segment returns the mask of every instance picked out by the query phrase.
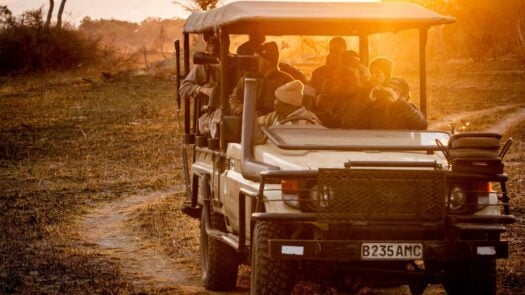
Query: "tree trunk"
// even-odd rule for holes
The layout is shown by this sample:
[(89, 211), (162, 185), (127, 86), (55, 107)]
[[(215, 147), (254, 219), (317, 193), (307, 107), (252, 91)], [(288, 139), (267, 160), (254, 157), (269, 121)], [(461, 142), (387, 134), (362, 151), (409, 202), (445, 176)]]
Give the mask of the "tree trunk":
[(62, 0), (60, 4), (57, 16), (57, 25), (56, 23), (57, 28), (61, 28), (62, 26), (62, 17), (65, 5), (67, 0)]
[(47, 28), (49, 28), (51, 21), (54, 8), (54, 0), (49, 0), (49, 7), (46, 21), (45, 26)]

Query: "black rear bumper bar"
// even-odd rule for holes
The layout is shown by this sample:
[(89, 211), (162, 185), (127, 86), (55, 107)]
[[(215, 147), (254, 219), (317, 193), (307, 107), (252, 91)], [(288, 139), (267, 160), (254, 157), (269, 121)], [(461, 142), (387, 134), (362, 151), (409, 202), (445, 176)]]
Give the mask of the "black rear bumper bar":
[(278, 259), (315, 260), (359, 261), (390, 261), (394, 260), (401, 261), (409, 261), (414, 259), (380, 257), (381, 253), (371, 259), (362, 258), (362, 244), (371, 242), (380, 243), (417, 243), (422, 245), (422, 257), (419, 259), (430, 260), (451, 260), (472, 259), (495, 258), (504, 258), (508, 257), (508, 243), (505, 241), (407, 241), (403, 240), (393, 241), (324, 240), (323, 240), (297, 240), (269, 239), (269, 256)]

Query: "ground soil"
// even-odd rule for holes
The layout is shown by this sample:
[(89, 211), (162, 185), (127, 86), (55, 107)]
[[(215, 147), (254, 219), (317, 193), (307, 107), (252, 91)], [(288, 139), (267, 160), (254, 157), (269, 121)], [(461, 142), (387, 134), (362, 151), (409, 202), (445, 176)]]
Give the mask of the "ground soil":
[[(0, 235), (0, 293), (166, 293), (205, 294), (200, 282), (198, 243), (198, 221), (183, 216), (180, 212), (183, 196), (179, 148), (181, 131), (175, 103), (174, 86), (166, 76), (138, 76), (126, 74), (115, 75), (108, 80), (91, 73), (74, 74), (0, 80), (0, 178), (0, 207), (2, 211)], [(429, 67), (429, 94), (431, 101), (430, 126), (444, 130), (475, 131), (488, 130), (504, 133), (504, 139), (514, 137), (515, 143), (506, 160), (513, 212), (519, 220), (509, 228), (510, 258), (498, 262), (499, 294), (520, 294), (525, 286), (525, 249), (522, 242), (525, 232), (525, 92), (525, 74), (512, 62), (487, 62), (475, 64), (449, 64), (446, 71), (442, 66)], [(359, 292), (369, 294), (409, 294), (407, 286), (393, 289), (362, 288)], [(243, 294), (249, 291), (249, 268), (243, 266), (235, 293)], [(446, 294), (440, 285), (428, 287), (425, 294)], [(318, 294), (332, 290), (317, 288)]]

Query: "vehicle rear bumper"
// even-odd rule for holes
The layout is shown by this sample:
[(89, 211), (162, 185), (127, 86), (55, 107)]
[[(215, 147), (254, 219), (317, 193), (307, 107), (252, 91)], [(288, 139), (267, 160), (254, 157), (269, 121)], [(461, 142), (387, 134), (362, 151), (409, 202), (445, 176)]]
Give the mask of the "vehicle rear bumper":
[[(295, 240), (269, 239), (269, 253), (270, 257), (279, 259), (318, 260), (357, 261), (365, 261), (371, 259), (363, 259), (361, 256), (362, 247), (363, 243), (377, 242), (384, 243), (418, 243), (422, 245), (422, 259), (427, 260), (451, 260), (472, 259), (495, 258), (504, 258), (508, 257), (508, 243), (505, 241), (430, 241), (384, 240), (379, 241), (347, 240), (343, 241), (339, 240)], [(407, 261), (415, 259), (393, 258), (387, 258), (375, 257), (374, 261)]]

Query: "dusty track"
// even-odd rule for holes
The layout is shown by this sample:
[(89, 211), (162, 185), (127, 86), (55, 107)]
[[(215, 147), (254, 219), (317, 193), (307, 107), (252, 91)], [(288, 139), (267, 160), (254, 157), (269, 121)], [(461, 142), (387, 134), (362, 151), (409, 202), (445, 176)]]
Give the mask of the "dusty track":
[(122, 198), (95, 209), (84, 216), (81, 220), (79, 228), (80, 235), (84, 238), (86, 244), (91, 250), (118, 260), (124, 275), (139, 289), (145, 289), (152, 288), (157, 289), (177, 287), (177, 290), (183, 290), (190, 293), (204, 291), (199, 286), (200, 280), (187, 269), (181, 267), (182, 263), (165, 255), (158, 249), (139, 238), (130, 228), (129, 222), (129, 215), (134, 209), (150, 201), (165, 198), (168, 194), (180, 191), (182, 187), (176, 187), (165, 191), (156, 192), (144, 195), (138, 195)]
[[(440, 120), (429, 124), (429, 129), (449, 130), (451, 125), (460, 121), (465, 120), (470, 118), (482, 116), (501, 111), (508, 110), (520, 106), (522, 111), (525, 106), (518, 104), (513, 104), (509, 105), (498, 106), (490, 108), (477, 111), (465, 112), (448, 116)], [(501, 129), (502, 127), (517, 122), (510, 120), (501, 125), (497, 124), (492, 131), (506, 131)], [(519, 117), (524, 115), (518, 115)]]

